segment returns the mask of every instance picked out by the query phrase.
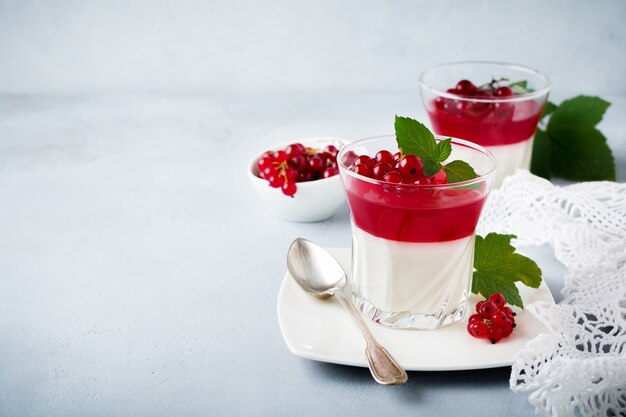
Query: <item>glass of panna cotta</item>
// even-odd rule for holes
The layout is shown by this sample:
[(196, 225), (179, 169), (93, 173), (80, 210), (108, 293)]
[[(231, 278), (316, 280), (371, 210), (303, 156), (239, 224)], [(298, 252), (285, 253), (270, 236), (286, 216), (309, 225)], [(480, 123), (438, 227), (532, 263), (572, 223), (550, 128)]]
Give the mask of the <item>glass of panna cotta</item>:
[(434, 67), (424, 72), (420, 79), (422, 98), (432, 125), (433, 131), (437, 134), (460, 138), (474, 142), (488, 149), (495, 157), (498, 171), (494, 186), (499, 187), (505, 177), (513, 174), (518, 169), (530, 169), (533, 140), (551, 86), (548, 78), (532, 69), (517, 65), (488, 62), (461, 62)]
[(486, 199), (492, 187), (495, 176), (495, 164), (493, 155), (479, 145), (463, 140), (452, 139), (452, 152), (447, 161), (460, 159), (469, 163), (479, 176), (475, 179), (449, 184), (437, 176), (406, 183), (391, 182), (359, 174), (354, 162), (356, 156), (367, 155), (373, 158), (380, 150), (398, 151), (395, 136), (384, 136), (355, 141), (345, 146), (338, 156), (340, 175), (347, 197), (351, 217), (353, 241), (352, 248), (352, 272), (350, 283), (358, 308), (371, 320), (388, 327), (412, 329), (435, 329), (461, 320), (467, 311), (472, 282), (475, 229)]

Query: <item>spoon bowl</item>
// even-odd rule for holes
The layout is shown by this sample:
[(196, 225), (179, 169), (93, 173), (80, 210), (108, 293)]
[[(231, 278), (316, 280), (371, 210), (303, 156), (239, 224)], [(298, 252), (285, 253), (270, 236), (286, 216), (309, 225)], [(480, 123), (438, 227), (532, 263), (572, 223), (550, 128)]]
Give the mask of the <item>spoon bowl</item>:
[(338, 290), (346, 286), (347, 281), (345, 272), (341, 266), (333, 256), (325, 250), (311, 242), (300, 238), (295, 240), (289, 248), (287, 260), (289, 272), (304, 291), (309, 294), (324, 298), (331, 296)]
[(344, 290), (347, 283), (345, 271), (334, 257), (323, 248), (305, 239), (297, 238), (291, 245), (288, 251), (287, 262), (289, 273), (304, 291), (308, 294), (323, 298), (335, 295), (341, 303), (350, 313), (366, 341), (366, 355), (371, 373), (375, 380), (381, 384), (401, 384), (407, 381), (407, 374), (392, 357), (374, 338), (360, 314)]

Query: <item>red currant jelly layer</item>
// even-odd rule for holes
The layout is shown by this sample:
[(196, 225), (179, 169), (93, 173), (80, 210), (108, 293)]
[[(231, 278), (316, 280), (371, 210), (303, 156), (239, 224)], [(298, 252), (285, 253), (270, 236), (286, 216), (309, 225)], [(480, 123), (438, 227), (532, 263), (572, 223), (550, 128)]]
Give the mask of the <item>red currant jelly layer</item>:
[(488, 192), (484, 183), (479, 182), (469, 187), (474, 189), (454, 189), (454, 187), (427, 187), (388, 183), (346, 173), (342, 173), (348, 201), (354, 225), (376, 237), (403, 242), (437, 242), (454, 240), (466, 237), (473, 234)]
[(465, 99), (457, 100), (439, 97), (427, 102), (427, 109), (434, 131), (441, 135), (466, 139), (484, 146), (492, 146), (512, 144), (527, 140), (533, 136), (538, 125), (543, 108), (543, 103), (532, 100), (511, 102), (504, 99), (500, 102), (482, 102)]

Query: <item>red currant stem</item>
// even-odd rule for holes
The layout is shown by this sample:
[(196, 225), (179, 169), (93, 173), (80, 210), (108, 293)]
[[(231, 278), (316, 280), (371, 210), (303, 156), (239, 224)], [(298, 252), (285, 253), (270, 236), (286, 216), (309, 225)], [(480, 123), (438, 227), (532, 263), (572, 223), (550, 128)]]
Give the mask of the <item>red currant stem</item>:
[(500, 79), (496, 80), (496, 79), (492, 77), (492, 79), (490, 82), (483, 84), (478, 87), (478, 89), (483, 90), (488, 90), (495, 91), (499, 86), (499, 82), (509, 81), (509, 79), (505, 77), (501, 77)]

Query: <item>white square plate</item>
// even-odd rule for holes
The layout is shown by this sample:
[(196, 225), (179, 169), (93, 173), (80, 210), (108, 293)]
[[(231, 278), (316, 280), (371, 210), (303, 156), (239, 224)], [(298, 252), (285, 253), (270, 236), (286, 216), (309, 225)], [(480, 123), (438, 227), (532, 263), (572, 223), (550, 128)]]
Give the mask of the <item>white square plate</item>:
[[(525, 347), (527, 342), (546, 330), (545, 326), (528, 312), (515, 308), (517, 326), (512, 335), (493, 345), (487, 339), (477, 339), (469, 335), (466, 330), (467, 320), (434, 331), (389, 329), (366, 320), (375, 337), (396, 359), (406, 370), (437, 371), (476, 369), (510, 366), (516, 353)], [(365, 355), (365, 342), (349, 314), (334, 297), (322, 300), (306, 294), (287, 272), (279, 290), (277, 310), (280, 329), (290, 351), (297, 356), (318, 361), (364, 367), (368, 367)], [(543, 281), (539, 289), (533, 289), (523, 286), (519, 287), (525, 306), (540, 301), (555, 303), (547, 285)], [(343, 266), (347, 274), (350, 274), (350, 249), (327, 249)], [(473, 306), (480, 298), (473, 295), (471, 301)]]

